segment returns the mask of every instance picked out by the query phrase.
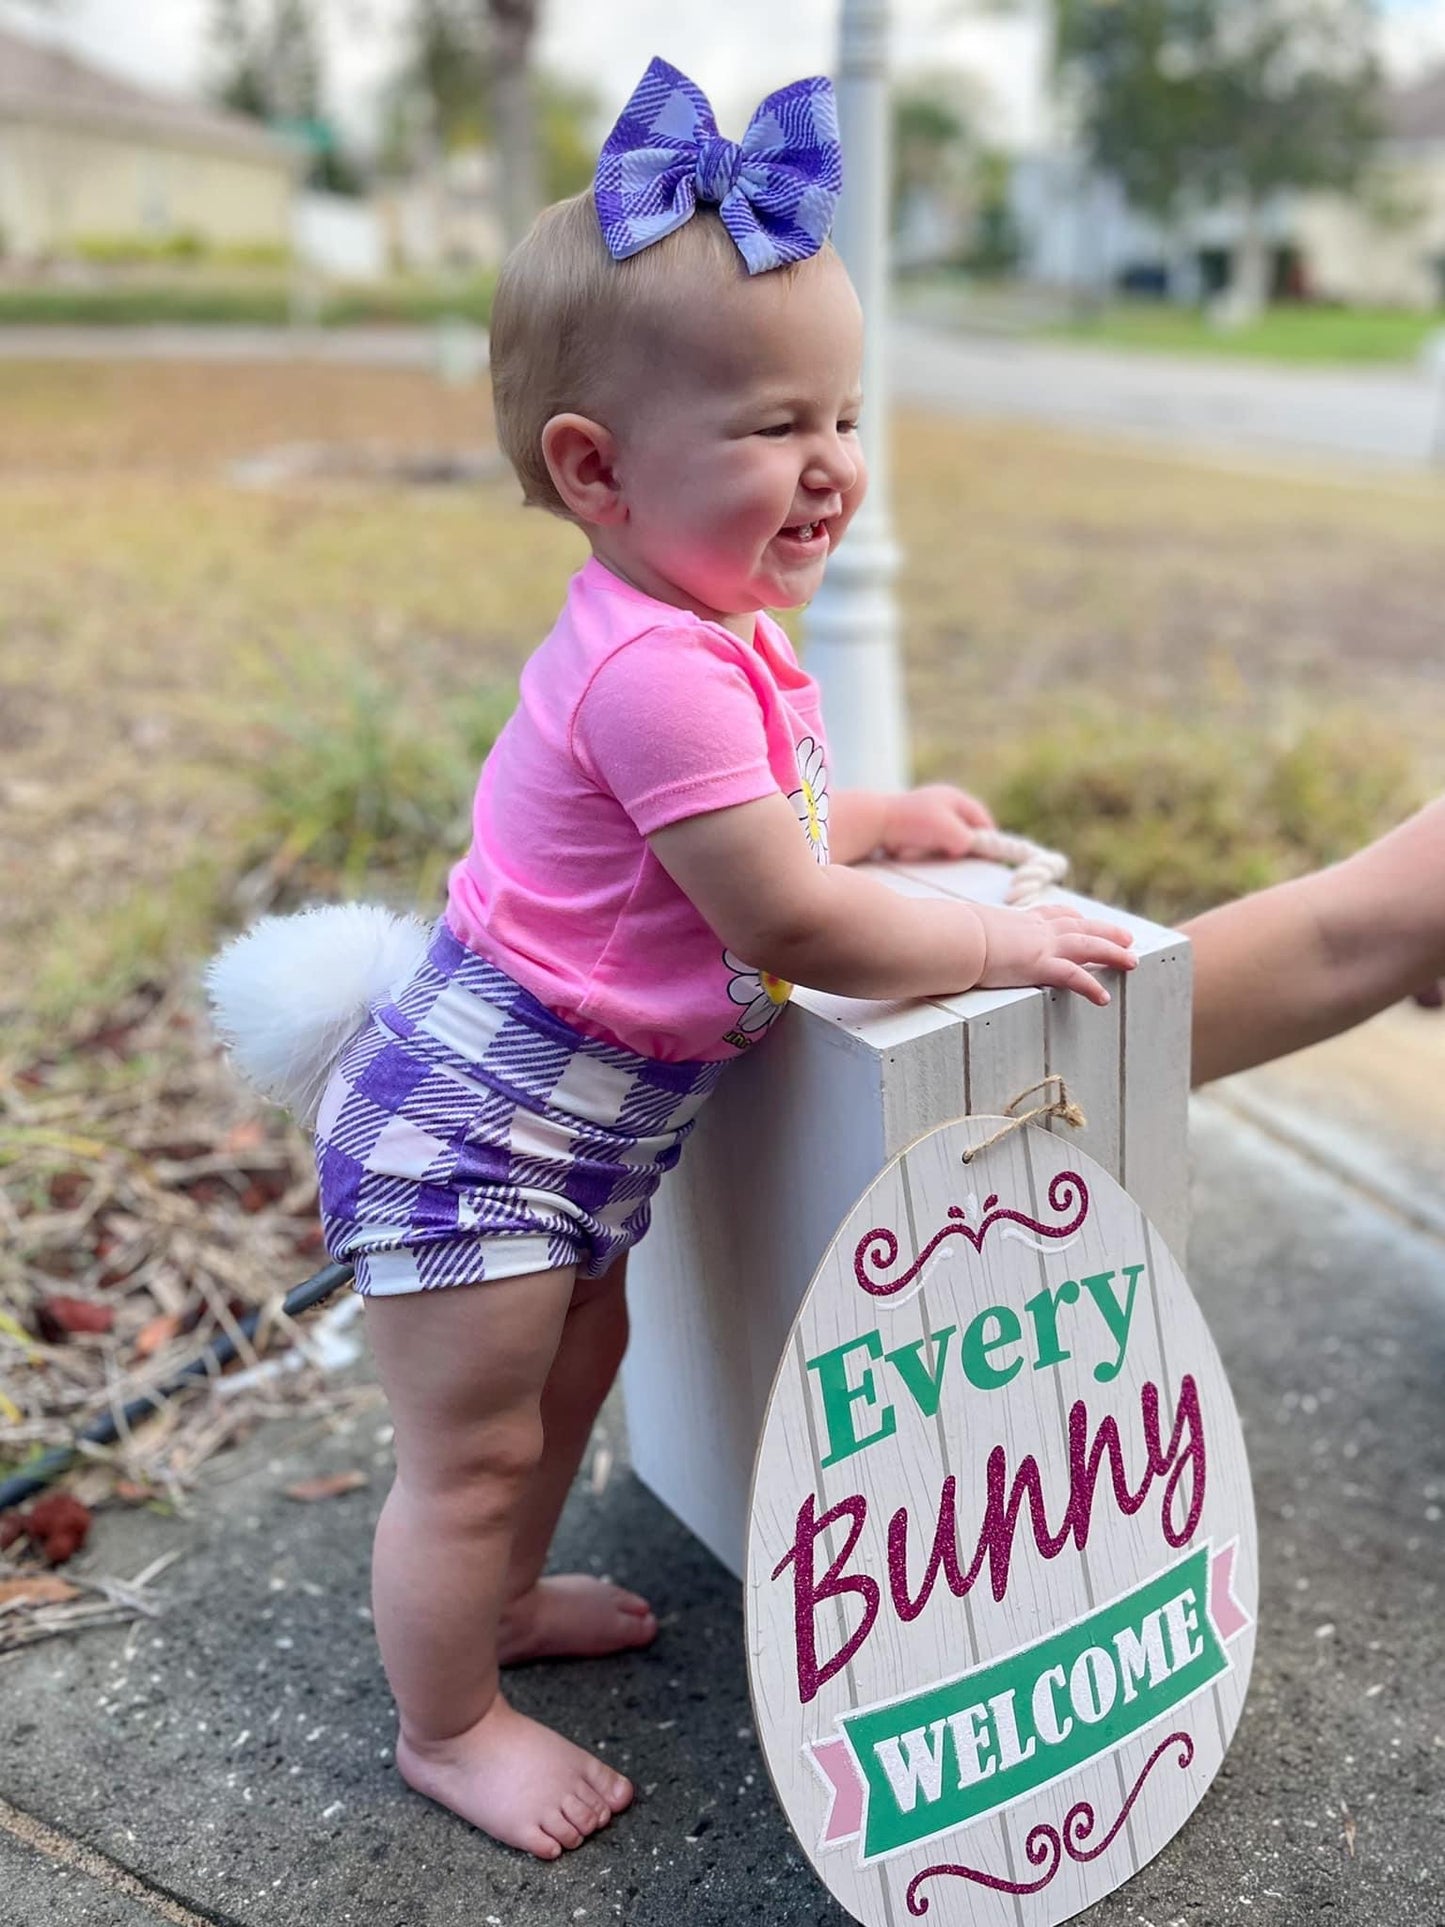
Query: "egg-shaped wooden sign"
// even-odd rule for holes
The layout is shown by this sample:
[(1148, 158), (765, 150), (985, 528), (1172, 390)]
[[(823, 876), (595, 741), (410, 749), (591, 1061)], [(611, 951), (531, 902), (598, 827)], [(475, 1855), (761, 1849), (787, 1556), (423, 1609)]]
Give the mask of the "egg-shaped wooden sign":
[(753, 1705), (769, 1771), (788, 1817), (827, 1888), (861, 1922), (890, 1927), (927, 1915), (936, 1927), (1054, 1927), (1122, 1884), (1166, 1844), (1204, 1796), (1236, 1728), (1249, 1678), (1257, 1597), (1256, 1532), (1247, 1462), (1236, 1409), (1212, 1339), (1174, 1258), (1119, 1183), (1059, 1134), (1007, 1122), (971, 1117), (914, 1142), (873, 1183), (824, 1257), (795, 1321), (770, 1399), (754, 1474), (747, 1558), (747, 1638)]

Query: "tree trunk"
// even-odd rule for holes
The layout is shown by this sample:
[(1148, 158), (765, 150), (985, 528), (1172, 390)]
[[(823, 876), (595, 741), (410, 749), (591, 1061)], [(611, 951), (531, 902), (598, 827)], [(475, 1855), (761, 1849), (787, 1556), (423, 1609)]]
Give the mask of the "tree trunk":
[(1229, 317), (1234, 326), (1244, 326), (1256, 321), (1265, 310), (1269, 299), (1269, 252), (1258, 205), (1250, 202), (1246, 207), (1234, 264), (1234, 273), (1228, 301)]
[(1175, 216), (1166, 227), (1168, 278), (1168, 298), (1173, 305), (1183, 308), (1198, 308), (1202, 297), (1201, 274), (1194, 238), (1186, 217)]
[(537, 123), (530, 71), (530, 52), (537, 22), (537, 0), (487, 0), (497, 196), (505, 249), (510, 250), (524, 236), (541, 204), (537, 147)]

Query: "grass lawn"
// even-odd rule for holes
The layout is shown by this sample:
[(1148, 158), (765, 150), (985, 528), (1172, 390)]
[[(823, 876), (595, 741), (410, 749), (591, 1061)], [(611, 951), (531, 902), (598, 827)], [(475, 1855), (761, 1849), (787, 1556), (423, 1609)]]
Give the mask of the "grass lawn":
[(1445, 331), (1445, 310), (1429, 313), (1389, 310), (1317, 308), (1289, 305), (1272, 308), (1252, 324), (1233, 330), (1221, 328), (1196, 311), (1153, 302), (1112, 304), (1095, 315), (1050, 327), (1046, 333), (1099, 346), (1299, 363), (1401, 363), (1415, 360), (1431, 334)]
[[(283, 442), (434, 452), (486, 446), (492, 430), (484, 389), (446, 390), (425, 374), (328, 367), (0, 363), (0, 1019), (26, 1018), (56, 1039), (142, 979), (165, 980), (207, 950), (218, 924), (309, 890), (353, 889), (435, 903), (446, 865), (462, 847), (474, 763), (584, 549), (575, 529), (519, 506), (510, 480), (439, 489), (340, 479), (263, 492), (236, 487), (227, 465)], [(1013, 824), (1068, 847), (1091, 887), (1170, 915), (1347, 849), (1445, 775), (1443, 492), (1437, 483), (1288, 481), (1026, 430), (909, 417), (898, 427), (897, 486), (908, 685), (919, 774), (973, 785)]]

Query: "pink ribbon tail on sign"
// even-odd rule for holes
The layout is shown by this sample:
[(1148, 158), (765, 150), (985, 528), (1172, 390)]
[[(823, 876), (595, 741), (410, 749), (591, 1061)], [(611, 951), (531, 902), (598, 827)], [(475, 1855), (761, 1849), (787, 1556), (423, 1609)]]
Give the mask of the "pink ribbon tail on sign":
[(854, 1838), (862, 1830), (865, 1788), (846, 1738), (811, 1742), (806, 1750), (829, 1789), (831, 1797), (820, 1845), (826, 1847)]
[(1251, 1624), (1247, 1613), (1234, 1598), (1231, 1589), (1238, 1541), (1233, 1541), (1213, 1554), (1211, 1562), (1209, 1612), (1221, 1642), (1226, 1644)]

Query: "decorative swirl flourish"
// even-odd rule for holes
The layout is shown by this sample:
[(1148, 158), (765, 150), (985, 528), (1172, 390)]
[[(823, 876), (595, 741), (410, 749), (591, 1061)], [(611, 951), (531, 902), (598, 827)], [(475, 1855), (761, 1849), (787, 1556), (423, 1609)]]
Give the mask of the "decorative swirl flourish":
[(892, 1281), (881, 1277), (899, 1260), (898, 1236), (888, 1227), (876, 1227), (861, 1237), (855, 1251), (855, 1276), (860, 1287), (873, 1297), (893, 1297), (917, 1278), (938, 1246), (949, 1237), (962, 1236), (979, 1252), (987, 1233), (995, 1223), (1010, 1221), (1050, 1239), (1068, 1238), (1084, 1224), (1089, 1208), (1089, 1193), (1083, 1178), (1074, 1171), (1059, 1172), (1047, 1187), (1050, 1208), (1061, 1215), (1078, 1205), (1077, 1213), (1068, 1224), (1050, 1226), (1014, 1209), (997, 1209), (999, 1197), (992, 1193), (985, 1201), (983, 1222), (975, 1229), (969, 1225), (962, 1207), (949, 1206), (948, 1221), (929, 1241), (911, 1268)]
[(1180, 1747), (1179, 1768), (1186, 1771), (1193, 1761), (1195, 1749), (1191, 1735), (1177, 1730), (1159, 1744), (1144, 1765), (1107, 1834), (1094, 1848), (1081, 1845), (1094, 1830), (1096, 1815), (1089, 1801), (1080, 1801), (1067, 1812), (1060, 1831), (1047, 1823), (1036, 1824), (1027, 1835), (1024, 1852), (1030, 1864), (1046, 1870), (1032, 1882), (1017, 1882), (961, 1865), (944, 1863), (923, 1869), (908, 1885), (905, 1903), (911, 1915), (921, 1917), (929, 1911), (931, 1901), (919, 1891), (924, 1882), (938, 1876), (956, 1876), (1001, 1893), (1031, 1896), (1050, 1884), (1062, 1863), (1065, 1850), (1076, 1863), (1088, 1863), (1100, 1857), (1115, 1840), (1152, 1769), (1172, 1746)]

